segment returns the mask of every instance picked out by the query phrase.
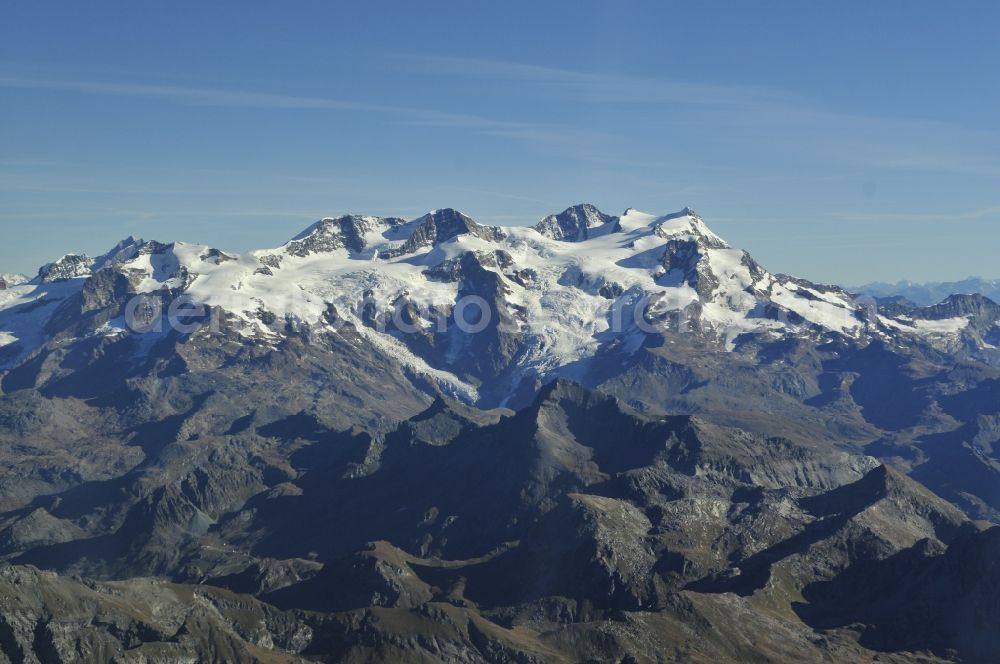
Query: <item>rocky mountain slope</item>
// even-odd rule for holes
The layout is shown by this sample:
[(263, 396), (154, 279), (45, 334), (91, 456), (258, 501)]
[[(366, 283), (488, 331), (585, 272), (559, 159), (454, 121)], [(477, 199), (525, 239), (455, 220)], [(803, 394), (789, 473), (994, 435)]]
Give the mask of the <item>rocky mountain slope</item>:
[(241, 254), (199, 245), (126, 239), (101, 257), (67, 256), (42, 268), (34, 279), (0, 290), (0, 650), (0, 661), (796, 661), (989, 662), (1000, 656), (994, 523), (1000, 518), (999, 306), (980, 296), (954, 296), (928, 308), (899, 300), (880, 302), (767, 270), (717, 236), (692, 210), (657, 217), (630, 210), (617, 217), (581, 204), (526, 228), (487, 227), (452, 209), (409, 220), (363, 216), (323, 219), (281, 247)]
[[(689, 416), (649, 417), (636, 413), (613, 398), (561, 380), (546, 387), (530, 407), (518, 413), (474, 411), (443, 398), (383, 437), (338, 434), (310, 421), (256, 429), (237, 445), (245, 455), (270, 438), (295, 448), (284, 474), (263, 472), (256, 480), (235, 477), (239, 464), (222, 456), (231, 441), (198, 440), (213, 462), (200, 461), (189, 443), (173, 443), (159, 453), (153, 469), (125, 475), (114, 492), (94, 482), (8, 513), (4, 550), (13, 565), (5, 573), (3, 651), (9, 655), (44, 648), (68, 662), (75, 653), (112, 653), (126, 661), (193, 653), (240, 661), (353, 660), (574, 661), (650, 661), (651, 651), (726, 662), (753, 659), (874, 658), (866, 642), (882, 644), (882, 622), (860, 632), (839, 622), (853, 611), (869, 611), (866, 570), (900, 558), (933, 567), (954, 541), (978, 551), (981, 530), (950, 504), (869, 456), (724, 428)], [(968, 602), (957, 592), (951, 601), (978, 620), (988, 620), (993, 600), (984, 592)], [(917, 649), (946, 659), (959, 641), (929, 639)], [(997, 652), (969, 635), (969, 653)], [(902, 655), (888, 661), (934, 661), (925, 655)], [(80, 583), (78, 577), (134, 580)], [(749, 640), (754, 628), (772, 636)], [(735, 625), (750, 612), (756, 623)], [(40, 566), (72, 577), (38, 572)]]

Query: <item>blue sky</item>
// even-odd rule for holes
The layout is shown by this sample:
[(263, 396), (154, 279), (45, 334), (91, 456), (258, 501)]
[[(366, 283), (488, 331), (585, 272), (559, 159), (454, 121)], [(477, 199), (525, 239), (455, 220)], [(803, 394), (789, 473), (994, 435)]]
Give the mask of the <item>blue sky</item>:
[(127, 235), (203, 242), (231, 250), (277, 246), (319, 217), (354, 212), (413, 217), (437, 207), (456, 207), (485, 223), (525, 224), (577, 202), (592, 202), (613, 213), (630, 206), (662, 214), (691, 205), (723, 237), (754, 254), (767, 268), (817, 280), (853, 284), (876, 279), (944, 280), (976, 275), (1000, 278), (1000, 67), (1000, 6), (984, 2), (693, 3), (655, 2), (376, 2), (183, 2), (10, 2), (0, 12), (0, 271), (30, 271), (66, 252), (99, 253)]

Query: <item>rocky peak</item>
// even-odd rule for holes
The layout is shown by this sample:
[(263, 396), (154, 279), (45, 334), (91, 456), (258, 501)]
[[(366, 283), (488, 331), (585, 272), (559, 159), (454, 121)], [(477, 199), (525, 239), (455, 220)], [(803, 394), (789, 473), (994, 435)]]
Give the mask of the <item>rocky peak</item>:
[(28, 281), (27, 277), (21, 274), (9, 274), (5, 273), (0, 275), (0, 280), (5, 284), (4, 288), (8, 288), (14, 286), (19, 285)]
[(880, 312), (890, 316), (910, 315), (915, 309), (919, 308), (917, 304), (904, 296), (900, 295), (880, 297), (874, 298)]
[(541, 386), (529, 408), (524, 412), (536, 419), (546, 413), (570, 412), (582, 415), (586, 414), (585, 419), (593, 426), (604, 425), (617, 418), (627, 419), (642, 418), (614, 396), (588, 388), (567, 378), (560, 377)]
[(366, 236), (378, 231), (397, 228), (405, 223), (402, 219), (360, 215), (347, 215), (336, 218), (325, 218), (311, 226), (285, 245), (286, 254), (302, 257), (319, 253), (327, 253), (340, 249), (346, 249), (353, 253), (361, 253), (367, 246)]
[(654, 230), (657, 236), (667, 239), (682, 237), (697, 243), (701, 248), (730, 248), (729, 244), (711, 230), (700, 216), (689, 208), (685, 207), (681, 211), (663, 216), (656, 220)]
[(951, 295), (941, 302), (935, 305), (918, 309), (913, 312), (913, 317), (930, 320), (936, 320), (968, 316), (973, 316), (987, 320), (1000, 320), (1000, 306), (992, 300), (982, 295), (977, 294), (957, 294)]
[(616, 401), (614, 397), (589, 389), (578, 383), (563, 377), (559, 377), (545, 384), (539, 389), (535, 401), (536, 407), (541, 407), (548, 403), (557, 403), (565, 400), (581, 405), (586, 403), (593, 398), (597, 398), (602, 401)]
[(828, 516), (838, 514), (856, 514), (878, 503), (888, 503), (915, 517), (926, 519), (932, 527), (931, 533), (936, 532), (944, 538), (954, 533), (966, 519), (958, 509), (901, 472), (885, 464), (880, 464), (855, 482), (841, 486), (825, 495), (807, 499), (803, 503), (807, 510), (818, 516)]
[(68, 254), (54, 262), (45, 265), (40, 268), (37, 277), (38, 283), (45, 284), (91, 275), (94, 259), (84, 255)]
[(165, 254), (171, 250), (175, 245), (172, 243), (166, 244), (152, 240), (143, 242), (138, 248), (137, 255), (160, 255)]
[(445, 444), (451, 441), (460, 433), (471, 428), (496, 424), (505, 415), (513, 415), (511, 411), (496, 410), (492, 411), (483, 411), (469, 406), (451, 397), (439, 393), (432, 404), (427, 409), (400, 425), (400, 430), (405, 432), (412, 441), (419, 441), (431, 444)]
[(107, 267), (124, 263), (133, 259), (139, 255), (140, 248), (145, 244), (144, 240), (130, 235), (126, 238), (122, 240), (110, 250), (101, 256), (95, 259), (92, 269), (95, 272)]
[(619, 231), (618, 218), (604, 213), (591, 204), (580, 204), (570, 207), (556, 215), (550, 215), (541, 220), (535, 227), (538, 232), (553, 239), (574, 242), (587, 240), (592, 235), (594, 229), (606, 229), (611, 232)]
[(96, 258), (92, 258), (84, 254), (68, 254), (54, 262), (47, 264), (40, 268), (36, 278), (38, 283), (45, 284), (81, 277), (86, 277), (104, 268), (128, 262), (142, 253), (157, 253), (157, 248), (165, 246), (154, 242), (146, 242), (133, 236), (129, 236), (118, 243), (109, 251)]
[(200, 260), (212, 263), (216, 265), (236, 260), (235, 256), (226, 253), (216, 248), (210, 248), (198, 257)]
[(415, 230), (401, 247), (383, 252), (382, 257), (388, 258), (411, 253), (423, 248), (440, 244), (461, 235), (469, 234), (491, 242), (501, 241), (506, 235), (499, 227), (481, 225), (469, 217), (451, 208), (446, 208), (428, 213), (414, 222)]

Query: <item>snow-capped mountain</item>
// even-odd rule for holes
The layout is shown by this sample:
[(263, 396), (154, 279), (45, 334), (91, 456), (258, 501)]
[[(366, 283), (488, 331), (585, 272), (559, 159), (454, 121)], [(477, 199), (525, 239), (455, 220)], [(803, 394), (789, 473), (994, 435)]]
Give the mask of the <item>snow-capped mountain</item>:
[[(687, 634), (691, 643), (718, 643), (700, 659), (719, 662), (747, 639), (747, 615), (781, 661), (857, 661), (859, 625), (897, 637), (878, 641), (879, 651), (929, 649), (925, 619), (954, 631), (995, 617), (997, 536), (972, 523), (1000, 523), (1000, 306), (982, 296), (956, 295), (928, 308), (898, 299), (881, 303), (770, 271), (714, 233), (696, 213), (609, 215), (581, 204), (530, 227), (494, 228), (448, 208), (411, 220), (358, 215), (322, 219), (281, 246), (241, 254), (198, 244), (127, 239), (99, 258), (68, 255), (0, 292), (0, 534), (0, 652), (93, 652), (131, 652), (145, 639), (191, 660), (256, 660), (263, 642), (306, 653), (334, 649), (341, 660), (399, 659), (427, 649), (415, 660), (639, 661), (660, 634)], [(883, 578), (947, 579), (894, 597), (886, 604)]]
[(46, 284), (81, 277), (88, 277), (94, 272), (95, 260), (86, 255), (67, 254), (53, 262), (42, 266), (39, 270), (36, 281), (41, 284)]
[[(130, 236), (120, 242), (108, 252), (96, 258), (92, 258), (84, 254), (67, 254), (53, 262), (42, 266), (32, 282), (40, 284), (48, 284), (81, 277), (87, 277), (96, 272), (107, 267), (126, 263), (136, 257), (139, 249), (145, 242)], [(22, 278), (19, 283), (27, 282), (27, 278)]]
[[(212, 308), (245, 343), (272, 344), (305, 328), (312, 335), (336, 335), (345, 324), (382, 353), (451, 392), (476, 401), (485, 386), (501, 403), (525, 381), (553, 374), (577, 376), (610, 357), (625, 361), (646, 343), (667, 333), (726, 351), (750, 337), (845, 338), (860, 342), (909, 336), (954, 345), (976, 317), (975, 340), (985, 346), (997, 336), (992, 310), (954, 310), (953, 315), (905, 310), (878, 315), (870, 304), (841, 289), (769, 272), (744, 251), (730, 246), (689, 208), (664, 216), (629, 209), (620, 216), (607, 215), (590, 205), (576, 205), (531, 227), (488, 227), (453, 209), (436, 210), (412, 221), (371, 216), (326, 217), (280, 247), (239, 254), (195, 244), (147, 242), (129, 237), (99, 259), (70, 254), (42, 268), (32, 282), (8, 287), (0, 299), (0, 333), (7, 365), (26, 357), (52, 337), (60, 304), (105, 271), (125, 280), (113, 287), (123, 311), (102, 318), (86, 333), (111, 337), (132, 336), (136, 328), (125, 315), (125, 295), (157, 294)], [(93, 295), (111, 301), (113, 294)]]
[(12, 273), (0, 273), (0, 290), (26, 282), (29, 279), (24, 275)]

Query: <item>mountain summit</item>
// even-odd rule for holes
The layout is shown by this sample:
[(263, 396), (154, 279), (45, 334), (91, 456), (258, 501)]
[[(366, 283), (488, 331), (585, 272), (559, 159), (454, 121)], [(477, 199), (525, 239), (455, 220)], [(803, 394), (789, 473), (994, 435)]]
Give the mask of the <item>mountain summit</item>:
[[(450, 393), (502, 403), (508, 395), (551, 374), (579, 375), (609, 362), (629, 362), (638, 349), (669, 330), (690, 341), (729, 350), (752, 338), (884, 339), (911, 333), (942, 344), (957, 344), (975, 311), (955, 310), (946, 317), (926, 315), (876, 316), (869, 305), (843, 290), (767, 271), (745, 251), (731, 247), (690, 208), (666, 215), (650, 215), (630, 208), (620, 216), (609, 215), (587, 203), (544, 218), (536, 226), (503, 228), (481, 224), (455, 209), (440, 209), (413, 220), (358, 215), (322, 219), (280, 247), (241, 255), (201, 245), (124, 240), (102, 257), (68, 256), (42, 268), (32, 285), (9, 286), (0, 304), (0, 330), (5, 334), (7, 363), (26, 357), (46, 341), (39, 333), (21, 334), (26, 319), (17, 312), (32, 310), (31, 320), (43, 328), (56, 306), (50, 286), (69, 293), (83, 289), (86, 279), (108, 270), (127, 280), (130, 294), (168, 293), (225, 313), (226, 321), (244, 338), (268, 345), (288, 335), (288, 325), (309, 327), (313, 334), (334, 334), (333, 328), (345, 323), (375, 346)], [(480, 334), (471, 337), (447, 323), (456, 311), (486, 321)], [(975, 327), (977, 338), (990, 338), (990, 323)], [(112, 333), (128, 332), (120, 322), (108, 321)]]

